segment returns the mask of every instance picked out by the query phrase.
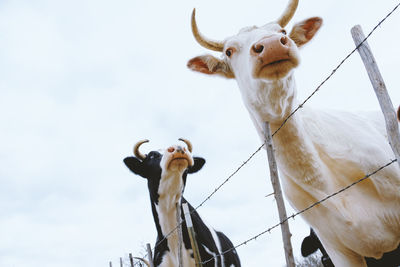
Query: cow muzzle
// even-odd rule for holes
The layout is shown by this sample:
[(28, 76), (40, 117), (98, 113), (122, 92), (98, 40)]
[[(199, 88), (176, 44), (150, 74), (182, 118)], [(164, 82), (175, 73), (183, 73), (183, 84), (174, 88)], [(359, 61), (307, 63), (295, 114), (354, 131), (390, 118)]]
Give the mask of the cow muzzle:
[(173, 167), (180, 167), (185, 168), (189, 166), (193, 166), (194, 163), (193, 158), (187, 148), (177, 145), (179, 146), (172, 146), (167, 149), (168, 157), (167, 164), (168, 168)]
[(256, 78), (281, 78), (286, 75), (289, 71), (298, 65), (298, 60), (293, 55), (292, 51), (293, 45), (291, 40), (287, 36), (279, 34), (277, 35), (266, 37), (258, 41), (251, 46), (250, 52), (251, 56), (255, 59), (255, 64), (253, 74)]

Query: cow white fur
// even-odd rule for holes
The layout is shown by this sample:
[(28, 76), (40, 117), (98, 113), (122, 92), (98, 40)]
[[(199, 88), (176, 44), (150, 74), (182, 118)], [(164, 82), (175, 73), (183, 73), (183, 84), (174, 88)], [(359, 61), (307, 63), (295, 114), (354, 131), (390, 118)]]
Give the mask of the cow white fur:
[[(383, 117), (378, 113), (358, 114), (320, 110), (303, 107), (283, 126), (273, 139), (282, 183), (287, 199), (296, 210), (301, 210), (358, 180), (394, 159), (393, 153), (388, 143)], [(294, 25), (290, 33), (286, 34), (283, 28), (292, 17), (299, 1), (295, 0), (290, 2), (287, 9), (277, 22), (269, 23), (261, 27), (248, 27), (241, 30), (237, 35), (227, 38), (221, 42), (211, 41), (199, 32), (196, 25), (194, 11), (192, 17), (192, 28), (196, 39), (203, 46), (209, 49), (222, 52), (222, 58), (206, 55), (193, 58), (188, 63), (188, 68), (202, 73), (236, 79), (245, 105), (260, 137), (264, 142), (263, 123), (270, 122), (272, 132), (278, 129), (284, 120), (298, 105), (294, 75), (294, 69), (299, 63), (299, 48), (312, 39), (322, 24), (322, 19), (317, 17), (304, 20)], [(400, 169), (398, 164), (393, 164), (368, 179), (302, 214), (304, 218), (314, 229), (336, 266), (365, 266), (364, 256), (378, 258), (384, 253), (396, 249), (400, 241)], [(288, 46), (282, 60), (273, 51), (275, 44), (268, 46), (274, 38), (280, 38), (282, 44)], [(268, 64), (264, 64), (268, 57), (272, 60)], [(260, 53), (260, 43), (265, 45)], [(260, 55), (265, 52), (271, 55)]]

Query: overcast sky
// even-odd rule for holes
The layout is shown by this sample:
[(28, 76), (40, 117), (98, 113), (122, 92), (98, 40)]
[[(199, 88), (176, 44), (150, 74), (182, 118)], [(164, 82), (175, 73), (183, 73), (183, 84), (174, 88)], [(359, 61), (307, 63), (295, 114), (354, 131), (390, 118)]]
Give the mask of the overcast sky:
[[(243, 26), (262, 25), (276, 18), (284, 9), (286, 1), (175, 0), (171, 1), (103, 0), (1, 0), (0, 8), (0, 267), (51, 267), (107, 266), (110, 260), (117, 266), (119, 258), (131, 253), (140, 256), (146, 243), (154, 244), (156, 236), (145, 180), (129, 172), (122, 162), (124, 157), (131, 155), (134, 142), (146, 138), (152, 141), (142, 147), (144, 151), (163, 148), (176, 143), (179, 137), (189, 138), (194, 146), (194, 154), (205, 158), (207, 162), (204, 169), (188, 178), (185, 196), (195, 207), (260, 146), (260, 141), (244, 107), (235, 81), (201, 75), (187, 70), (186, 63), (190, 58), (208, 52), (197, 44), (191, 34), (189, 22), (192, 9), (196, 7), (199, 26), (202, 32), (214, 39), (223, 39), (238, 32)], [(302, 50), (302, 63), (296, 72), (299, 100), (306, 98), (354, 47), (350, 32), (352, 25), (361, 24), (366, 34), (397, 4), (398, 0), (368, 1), (301, 0), (293, 22), (312, 16), (322, 16), (324, 24), (316, 38)], [(279, 222), (274, 197), (264, 197), (272, 192), (265, 151), (261, 151), (209, 201), (198, 211), (209, 224), (226, 233), (236, 245)], [(359, 56), (356, 52), (306, 105), (317, 108), (350, 110), (378, 110), (379, 106)], [(396, 11), (376, 32), (369, 41), (395, 106), (400, 104), (399, 73), (400, 11)], [(282, 266), (285, 262), (279, 228), (238, 249), (243, 266)], [(298, 217), (290, 221), (294, 254), (299, 257), (301, 240), (308, 234), (309, 227)], [(293, 212), (288, 206), (288, 215)]]

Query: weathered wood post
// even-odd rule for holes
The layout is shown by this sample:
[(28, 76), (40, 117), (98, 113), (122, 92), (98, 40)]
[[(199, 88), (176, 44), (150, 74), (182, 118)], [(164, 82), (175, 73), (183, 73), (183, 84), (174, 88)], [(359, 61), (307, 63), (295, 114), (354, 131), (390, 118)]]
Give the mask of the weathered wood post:
[(195, 232), (193, 228), (193, 224), (191, 218), (189, 208), (187, 203), (184, 203), (182, 206), (183, 208), (186, 224), (190, 240), (193, 251), (195, 262), (196, 267), (202, 267), (201, 259), (199, 251), (198, 245), (195, 238)]
[(112, 267), (112, 262), (110, 260), (109, 265), (109, 267)]
[(179, 260), (178, 265), (179, 267), (183, 267), (182, 254), (182, 248), (183, 238), (182, 234), (181, 215), (181, 209), (179, 204), (177, 202), (176, 207), (176, 219), (177, 223), (178, 245), (178, 256)]
[(123, 267), (123, 261), (121, 256), (120, 259), (120, 267)]
[(269, 121), (264, 124), (264, 132), (266, 143), (266, 147), (269, 164), (270, 176), (278, 209), (279, 217), (281, 222), (287, 220), (281, 224), (281, 229), (283, 242), (285, 253), (286, 263), (288, 267), (295, 267), (295, 263), (293, 253), (291, 242), (291, 235), (287, 218), (286, 210), (280, 185), (277, 167), (274, 151), (271, 132)]
[(382, 110), (385, 119), (388, 138), (393, 151), (399, 165), (400, 167), (400, 137), (399, 128), (397, 120), (396, 113), (388, 93), (383, 79), (381, 75), (378, 67), (374, 57), (368, 44), (365, 38), (364, 34), (360, 25), (355, 25), (351, 30), (352, 35), (355, 45), (358, 46), (358, 51), (362, 59), (375, 92)]
[(148, 242), (146, 245), (146, 246), (148, 258), (149, 263), (150, 267), (154, 267), (153, 258), (151, 246)]
[(131, 267), (134, 267), (133, 258), (132, 253), (129, 253), (129, 256)]

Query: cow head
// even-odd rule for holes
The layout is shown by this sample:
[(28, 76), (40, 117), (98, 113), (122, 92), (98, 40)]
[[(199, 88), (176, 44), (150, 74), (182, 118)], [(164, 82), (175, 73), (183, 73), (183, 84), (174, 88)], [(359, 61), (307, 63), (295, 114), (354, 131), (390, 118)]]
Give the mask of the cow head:
[(128, 157), (124, 159), (124, 162), (129, 169), (134, 173), (148, 180), (148, 186), (152, 200), (158, 202), (159, 195), (167, 194), (176, 195), (181, 194), (186, 183), (186, 177), (188, 173), (193, 173), (199, 171), (203, 166), (206, 161), (202, 158), (192, 156), (192, 145), (187, 139), (179, 139), (185, 143), (186, 143), (187, 147), (179, 145), (171, 146), (164, 150), (152, 151), (147, 154), (143, 154), (139, 151), (139, 147), (144, 143), (148, 142), (148, 140), (139, 141), (134, 147), (134, 153), (135, 157)]
[(201, 34), (198, 29), (195, 18), (195, 10), (193, 10), (192, 17), (192, 29), (194, 36), (200, 45), (211, 50), (222, 52), (222, 60), (209, 55), (195, 57), (188, 62), (188, 67), (195, 71), (207, 74), (217, 74), (229, 78), (236, 78), (240, 80), (257, 79), (275, 80), (280, 79), (288, 75), (299, 63), (298, 49), (311, 40), (322, 24), (322, 19), (318, 17), (310, 18), (294, 25), (293, 29), (288, 33), (284, 28), (290, 20), (294, 14), (298, 4), (298, 0), (291, 0), (287, 8), (278, 20), (267, 24), (261, 27), (247, 27), (239, 31), (237, 35), (226, 38), (224, 41), (220, 42), (210, 40)]
[[(209, 54), (192, 58), (187, 65), (191, 70), (210, 75), (217, 75), (229, 78), (235, 78), (238, 83), (247, 106), (253, 106), (252, 99), (255, 101), (260, 97), (259, 90), (271, 91), (271, 87), (281, 86), (280, 92), (272, 93), (272, 95), (282, 95), (282, 91), (294, 91), (290, 77), (294, 69), (298, 66), (300, 61), (299, 52), (299, 48), (311, 40), (319, 29), (322, 24), (322, 19), (318, 17), (313, 17), (302, 21), (294, 25), (291, 31), (286, 31), (285, 27), (293, 16), (298, 4), (298, 0), (290, 0), (289, 4), (284, 12), (277, 20), (260, 27), (247, 27), (240, 30), (238, 34), (227, 38), (223, 41), (217, 41), (211, 40), (199, 32), (195, 18), (195, 10), (193, 10), (192, 17), (192, 31), (195, 38), (199, 44), (208, 49), (215, 51), (221, 52), (221, 58), (215, 57)], [(288, 92), (286, 98), (293, 98), (295, 92)], [(276, 103), (282, 102), (282, 97), (273, 101)], [(268, 95), (264, 91), (261, 95)]]

